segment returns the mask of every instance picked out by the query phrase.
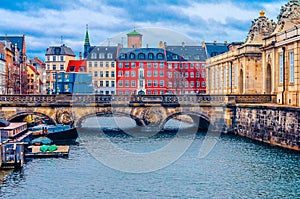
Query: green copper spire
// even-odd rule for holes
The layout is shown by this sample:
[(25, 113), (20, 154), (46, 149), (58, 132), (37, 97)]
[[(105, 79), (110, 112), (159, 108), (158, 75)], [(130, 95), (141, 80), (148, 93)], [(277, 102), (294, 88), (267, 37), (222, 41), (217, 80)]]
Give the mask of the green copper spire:
[(86, 24), (86, 33), (85, 40), (85, 44), (89, 43), (89, 37), (88, 28), (88, 24)]
[(90, 51), (90, 43), (89, 38), (88, 27), (88, 23), (86, 26), (86, 33), (84, 47), (84, 57), (85, 59), (88, 55)]

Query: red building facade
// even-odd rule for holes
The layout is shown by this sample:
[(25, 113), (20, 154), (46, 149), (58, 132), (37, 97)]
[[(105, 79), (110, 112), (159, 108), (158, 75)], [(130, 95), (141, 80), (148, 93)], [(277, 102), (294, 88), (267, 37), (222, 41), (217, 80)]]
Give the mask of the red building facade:
[(169, 46), (171, 47), (159, 48), (121, 48), (118, 53), (117, 60), (117, 67), (116, 72), (117, 76), (116, 93), (119, 94), (164, 94), (169, 93), (178, 94), (182, 94), (205, 93), (206, 88), (205, 75), (205, 61), (206, 57), (204, 49), (200, 46)]

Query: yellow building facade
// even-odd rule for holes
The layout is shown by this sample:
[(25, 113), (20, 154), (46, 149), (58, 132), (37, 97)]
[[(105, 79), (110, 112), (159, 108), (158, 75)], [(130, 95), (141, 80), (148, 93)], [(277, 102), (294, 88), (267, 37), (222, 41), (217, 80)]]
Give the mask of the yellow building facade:
[(274, 31), (275, 27), (274, 23), (268, 19), (262, 10), (259, 17), (253, 21), (247, 37), (246, 42), (234, 42), (228, 45), (229, 50), (228, 52), (209, 58), (206, 62), (207, 84), (207, 94), (253, 94), (262, 93), (262, 53), (261, 48), (263, 45), (263, 37), (270, 35)]
[(220, 55), (207, 59), (207, 93), (210, 94), (277, 94), (277, 104), (282, 104), (296, 106), (300, 106), (300, 27), (300, 4), (298, 0), (291, 0), (283, 6), (278, 17), (278, 22), (275, 24), (266, 17), (263, 11), (260, 12), (260, 16), (254, 20), (248, 34), (246, 41), (241, 44), (234, 44), (229, 45), (229, 51)]

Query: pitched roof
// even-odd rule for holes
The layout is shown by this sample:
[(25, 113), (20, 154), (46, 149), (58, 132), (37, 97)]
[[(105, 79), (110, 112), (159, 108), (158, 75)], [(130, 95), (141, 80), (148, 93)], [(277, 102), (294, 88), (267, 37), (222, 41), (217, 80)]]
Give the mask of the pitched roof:
[[(26, 53), (25, 44), (25, 37), (24, 35), (22, 36), (0, 36), (0, 40), (3, 41), (1, 40), (12, 42), (10, 43), (14, 46), (16, 44), (17, 44), (17, 48), (18, 48), (20, 52), (24, 52), (25, 51)], [(24, 50), (23, 48), (24, 46)]]
[(228, 46), (228, 44), (226, 43), (205, 43), (205, 47), (207, 58), (211, 58), (211, 57), (222, 54), (229, 51)]
[(58, 46), (51, 46), (48, 48), (47, 48), (46, 52), (46, 56), (49, 55), (64, 55), (75, 56), (74, 52), (73, 51), (70, 47), (68, 47), (63, 44), (64, 45)]
[[(115, 46), (93, 46), (90, 51), (86, 58), (86, 60), (100, 60), (100, 54), (104, 52), (105, 58), (101, 58), (101, 60), (114, 60), (116, 58), (117, 54), (117, 48), (119, 47)], [(112, 54), (112, 58), (107, 58), (107, 54), (110, 54), (108, 53)], [(96, 54), (97, 59), (92, 59), (92, 55), (95, 54)]]
[(201, 61), (205, 62), (206, 60), (206, 54), (204, 48), (201, 46), (195, 46), (181, 45), (179, 46), (168, 46), (166, 47), (167, 53), (167, 60), (170, 61)]
[(28, 65), (28, 66), (36, 75), (40, 75), (38, 71), (37, 72), (36, 68), (31, 65)]
[[(70, 60), (68, 64), (68, 66), (66, 72), (87, 72), (86, 64), (86, 60)], [(84, 71), (81, 71), (81, 67), (84, 67)], [(73, 67), (75, 68), (72, 68)]]
[[(133, 59), (135, 60), (139, 59), (139, 54), (143, 53), (145, 56), (139, 60), (165, 60), (165, 55), (164, 57), (165, 52), (163, 48), (121, 48), (118, 53), (118, 55), (117, 59), (120, 60), (133, 60), (130, 58), (130, 54), (134, 54), (134, 58)], [(158, 54), (162, 54), (161, 58), (158, 58), (157, 56)], [(147, 55), (152, 54), (154, 55), (151, 58)], [(127, 56), (122, 56), (125, 55)]]

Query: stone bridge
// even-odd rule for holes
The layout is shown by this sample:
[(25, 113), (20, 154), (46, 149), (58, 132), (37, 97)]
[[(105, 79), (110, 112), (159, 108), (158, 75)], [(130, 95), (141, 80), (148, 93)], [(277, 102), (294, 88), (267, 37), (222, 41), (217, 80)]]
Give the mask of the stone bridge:
[(2, 116), (11, 121), (21, 120), (30, 114), (47, 116), (55, 124), (72, 124), (76, 127), (80, 127), (83, 121), (89, 117), (102, 116), (108, 117), (113, 116), (124, 116), (129, 117), (136, 121), (137, 126), (162, 129), (169, 119), (176, 118), (180, 115), (186, 115), (191, 117), (194, 124), (203, 129), (211, 127), (215, 130), (232, 131), (235, 114), (235, 108), (237, 103), (271, 103), (275, 96), (269, 95), (245, 95), (241, 96), (235, 95), (135, 95), (131, 96), (101, 95), (8, 95), (1, 95), (0, 100), (1, 112)]

